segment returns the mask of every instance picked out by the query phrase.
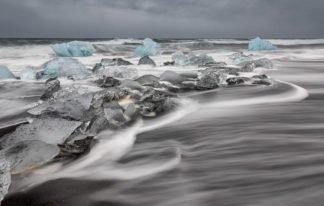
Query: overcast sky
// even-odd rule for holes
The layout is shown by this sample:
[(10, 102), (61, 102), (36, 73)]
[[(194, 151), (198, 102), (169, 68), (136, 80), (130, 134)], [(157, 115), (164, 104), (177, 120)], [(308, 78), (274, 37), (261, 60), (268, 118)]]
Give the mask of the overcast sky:
[(324, 0), (0, 0), (0, 37), (38, 37), (103, 38), (118, 37), (123, 38), (130, 37), (175, 38), (248, 38), (259, 36), (266, 38), (324, 38)]

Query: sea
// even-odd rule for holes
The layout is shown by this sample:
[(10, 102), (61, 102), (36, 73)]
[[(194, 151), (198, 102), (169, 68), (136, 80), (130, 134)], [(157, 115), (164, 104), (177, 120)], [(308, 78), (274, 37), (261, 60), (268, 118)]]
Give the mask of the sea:
[[(268, 39), (279, 49), (270, 51), (247, 51), (249, 39), (155, 39), (162, 55), (150, 57), (159, 65), (155, 67), (137, 65), (139, 58), (133, 56), (134, 49), (142, 43), (142, 39), (119, 39), (80, 39), (92, 43), (97, 51), (90, 57), (75, 57), (90, 69), (103, 58), (121, 57), (133, 63), (132, 67), (138, 69), (139, 73), (158, 75), (167, 69), (179, 72), (194, 72), (201, 68), (190, 66), (163, 66), (163, 62), (170, 61), (172, 53), (179, 51), (206, 54), (218, 61), (233, 64), (229, 56), (237, 51), (272, 60), (274, 69), (264, 69), (258, 72), (264, 73), (273, 80), (273, 84), (269, 86), (239, 87), (220, 87), (214, 90), (179, 94), (181, 103), (177, 110), (151, 120), (142, 120), (128, 128), (118, 131), (106, 131), (100, 134), (103, 138), (89, 153), (67, 164), (56, 162), (39, 168), (27, 175), (13, 175), (9, 192), (1, 203), (2, 206), (324, 206), (324, 39)], [(2, 80), (0, 84), (0, 132), (4, 133), (29, 116), (25, 112), (36, 104), (42, 92), (43, 82), (15, 80)], [(17, 77), (26, 66), (38, 66), (55, 57), (50, 45), (73, 40), (71, 39), (0, 39), (0, 65), (6, 65)]]

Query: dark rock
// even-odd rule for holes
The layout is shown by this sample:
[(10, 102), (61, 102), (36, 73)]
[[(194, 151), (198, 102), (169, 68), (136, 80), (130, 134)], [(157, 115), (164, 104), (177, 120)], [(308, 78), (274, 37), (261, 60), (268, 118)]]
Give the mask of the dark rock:
[(112, 77), (109, 77), (103, 76), (94, 82), (100, 87), (106, 88), (111, 87), (119, 86), (121, 83), (120, 81)]
[(56, 78), (52, 78), (48, 79), (45, 83), (46, 89), (44, 93), (41, 97), (42, 100), (46, 100), (53, 97), (53, 94), (59, 90), (60, 90), (60, 81)]
[(143, 56), (139, 61), (138, 65), (149, 65), (156, 66), (156, 63), (148, 56)]
[(132, 65), (132, 63), (121, 58), (114, 58), (112, 59), (104, 58), (101, 60), (101, 64), (105, 66), (117, 66), (128, 65)]
[(117, 101), (124, 98), (128, 95), (128, 91), (127, 91), (124, 89), (117, 87), (111, 87), (104, 90), (100, 91), (94, 93), (93, 100), (91, 104), (94, 108), (98, 108), (103, 106), (103, 103), (113, 101), (113, 100)]
[(266, 79), (269, 77), (267, 75), (263, 74), (259, 75), (255, 75), (251, 77), (254, 79)]
[(184, 81), (186, 80), (186, 79), (177, 73), (173, 71), (168, 70), (164, 72), (163, 72), (160, 77), (160, 81), (165, 81), (169, 82), (173, 84), (180, 84)]
[(225, 81), (229, 84), (227, 85), (239, 85), (244, 84), (246, 80), (249, 80), (249, 78), (241, 77), (232, 77), (230, 78), (229, 78)]
[(271, 82), (267, 80), (263, 79), (259, 80), (256, 80), (252, 82), (252, 84), (259, 85), (264, 85), (268, 86), (271, 85)]
[(175, 61), (170, 61), (172, 62), (168, 61), (166, 62), (164, 62), (164, 66), (171, 66), (175, 65)]
[(208, 63), (198, 66), (200, 67), (225, 67), (227, 64), (224, 62), (208, 62)]
[(59, 145), (61, 156), (76, 156), (84, 154), (90, 151), (90, 148), (92, 144), (94, 141), (93, 137), (86, 137), (85, 139), (77, 140), (76, 140), (72, 143), (68, 143), (60, 145)]

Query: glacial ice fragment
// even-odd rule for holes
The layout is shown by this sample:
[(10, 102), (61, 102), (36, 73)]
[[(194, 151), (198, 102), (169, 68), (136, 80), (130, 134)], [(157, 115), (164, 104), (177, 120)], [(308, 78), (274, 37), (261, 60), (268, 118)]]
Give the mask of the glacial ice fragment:
[(160, 53), (157, 48), (157, 43), (152, 40), (153, 39), (147, 38), (143, 40), (143, 45), (137, 47), (134, 52), (134, 56), (140, 56), (138, 57), (147, 56), (155, 56), (160, 54)]
[(218, 85), (223, 83), (226, 80), (227, 76), (226, 71), (212, 68), (208, 68), (200, 72), (199, 79), (199, 80), (197, 83), (197, 88), (201, 90), (213, 89), (218, 87)]
[(143, 56), (142, 59), (141, 57), (138, 63), (138, 65), (149, 65), (156, 66), (156, 64), (150, 57), (146, 55), (147, 56)]
[(247, 55), (242, 52), (238, 52), (233, 54), (229, 57), (234, 63), (235, 64), (240, 64), (246, 62), (251, 61), (253, 60), (253, 56), (252, 54), (248, 55)]
[(1, 151), (1, 156), (4, 156), (6, 160), (10, 163), (10, 167), (11, 173), (15, 174), (20, 173), (24, 171), (33, 167), (38, 166), (45, 163), (49, 161), (59, 154), (59, 150), (58, 146), (54, 145), (48, 144), (44, 142), (36, 140), (29, 140), (25, 141), (19, 142), (18, 143)]
[(69, 121), (64, 119), (58, 118), (52, 118), (48, 117), (46, 118), (38, 119), (34, 119), (32, 123), (19, 126), (12, 134), (6, 135), (1, 139), (0, 144), (2, 148), (4, 148), (12, 146), (19, 142), (27, 140), (39, 140), (49, 144), (62, 144), (73, 132), (77, 128), (81, 125), (81, 122), (75, 121)]
[(103, 66), (99, 68), (101, 69), (97, 69), (94, 73), (104, 75), (108, 77), (121, 78), (134, 78), (138, 77), (138, 73), (137, 69), (133, 68), (123, 67), (105, 67)]
[(0, 203), (4, 197), (8, 192), (9, 187), (11, 183), (10, 165), (9, 161), (6, 160), (3, 155), (1, 155), (0, 160)]
[(268, 41), (264, 40), (260, 39), (262, 38), (256, 37), (258, 38), (252, 39), (249, 43), (248, 50), (252, 51), (269, 50), (276, 50), (277, 48), (276, 46), (272, 45), (272, 43)]
[(213, 63), (215, 62), (213, 58), (205, 54), (201, 54), (197, 56), (192, 53), (190, 53), (187, 55), (180, 51), (178, 51), (173, 54), (172, 55), (172, 60), (175, 61), (175, 64), (183, 66), (189, 66), (187, 65), (196, 66), (201, 66), (209, 63)]
[(23, 80), (36, 80), (40, 78), (44, 71), (45, 70), (39, 67), (31, 67), (29, 66), (27, 67), (23, 70), (20, 73), (20, 79)]
[(0, 64), (0, 79), (15, 79), (15, 77), (13, 73), (5, 66), (1, 66)]
[(72, 42), (56, 44), (52, 45), (52, 49), (53, 49), (57, 56), (64, 57), (75, 57), (90, 56), (96, 51), (94, 47), (89, 43), (77, 41), (72, 41)]
[(45, 63), (40, 67), (44, 70), (41, 74), (39, 73), (38, 79), (46, 79), (58, 77), (72, 77), (76, 79), (84, 79), (90, 75), (90, 73), (83, 64), (81, 64), (78, 60), (71, 58), (55, 58)]

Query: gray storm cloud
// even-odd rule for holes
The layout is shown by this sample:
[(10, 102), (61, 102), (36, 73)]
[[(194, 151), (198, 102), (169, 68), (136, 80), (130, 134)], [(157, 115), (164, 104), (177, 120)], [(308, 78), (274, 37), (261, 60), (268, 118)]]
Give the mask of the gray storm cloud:
[(248, 38), (259, 36), (266, 38), (323, 38), (324, 28), (321, 21), (324, 16), (324, 0), (310, 0), (306, 1), (298, 0), (202, 0), (96, 0), (29, 0), (25, 1), (17, 0), (0, 0), (0, 37), (63, 37), (80, 38), (139, 37), (172, 38)]

